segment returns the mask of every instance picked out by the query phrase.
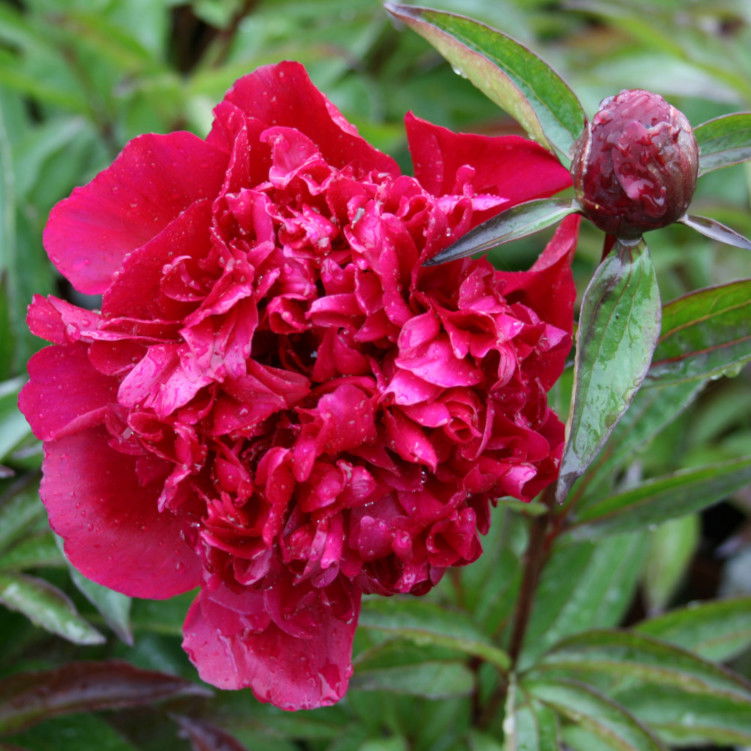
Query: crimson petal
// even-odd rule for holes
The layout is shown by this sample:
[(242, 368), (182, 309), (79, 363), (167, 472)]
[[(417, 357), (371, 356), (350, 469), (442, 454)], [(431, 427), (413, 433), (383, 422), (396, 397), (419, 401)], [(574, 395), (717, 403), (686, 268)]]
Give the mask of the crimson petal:
[[(337, 167), (352, 164), (360, 168), (398, 175), (400, 171), (393, 159), (370, 145), (358, 135), (356, 128), (347, 121), (339, 111), (312, 83), (304, 67), (298, 63), (289, 61), (262, 67), (238, 80), (225, 96), (224, 102), (232, 103), (248, 115), (270, 126), (285, 126), (294, 128), (311, 138), (329, 163)], [(217, 121), (207, 139), (209, 143), (223, 144), (224, 118), (221, 105), (216, 109)]]
[(19, 396), (19, 408), (26, 417), (35, 435), (42, 440), (51, 440), (61, 435), (63, 431), (70, 432), (103, 422), (103, 408), (115, 401), (117, 383), (115, 379), (100, 374), (89, 362), (86, 345), (78, 343), (47, 347), (39, 351), (29, 360), (28, 367), (30, 379)]
[(86, 185), (75, 189), (71, 196), (53, 207), (44, 234), (44, 244), (51, 261), (83, 293), (100, 294), (107, 288), (126, 255), (149, 240), (195, 200), (215, 197), (221, 186), (228, 156), (191, 133), (175, 132), (166, 135), (146, 134), (129, 142), (112, 165)]
[[(571, 185), (570, 174), (551, 153), (530, 140), (514, 135), (494, 137), (474, 134), (456, 133), (428, 122), (408, 112), (405, 123), (415, 176), (424, 188), (435, 195), (445, 195), (453, 192), (458, 169), (464, 165), (470, 165), (476, 170), (471, 184), (477, 193), (491, 193), (508, 199), (503, 209), (536, 198), (547, 197)], [(498, 209), (493, 209), (489, 212), (475, 213), (473, 223), (478, 223), (490, 214), (497, 213)]]
[(345, 621), (341, 619), (320, 599), (310, 604), (305, 613), (306, 619), (315, 619), (317, 630), (308, 638), (294, 637), (269, 621), (260, 631), (253, 627), (263, 606), (263, 593), (251, 590), (231, 597), (228, 603), (225, 591), (221, 588), (217, 592), (202, 591), (189, 610), (183, 628), (183, 646), (196, 666), (202, 679), (220, 688), (235, 689), (249, 687), (260, 701), (269, 702), (285, 710), (309, 709), (333, 704), (345, 694), (352, 670), (351, 661), (352, 642), (357, 621), (356, 614)]
[(53, 530), (65, 539), (65, 552), (72, 564), (89, 578), (105, 586), (135, 597), (158, 599), (168, 598), (195, 588), (200, 581), (198, 557), (185, 540), (189, 525), (188, 519), (157, 511), (157, 501), (163, 482), (157, 482), (145, 487), (139, 484), (136, 473), (136, 458), (119, 453), (108, 446), (108, 435), (103, 426), (86, 430), (45, 444), (44, 473), (40, 493), (47, 510)]

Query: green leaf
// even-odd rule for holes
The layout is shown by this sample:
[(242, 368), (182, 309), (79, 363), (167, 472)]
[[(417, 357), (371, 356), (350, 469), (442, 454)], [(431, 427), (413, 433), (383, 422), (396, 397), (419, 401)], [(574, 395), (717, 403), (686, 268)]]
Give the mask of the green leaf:
[(699, 175), (751, 159), (751, 113), (746, 112), (727, 115), (710, 120), (699, 125), (694, 128), (694, 134), (700, 148)]
[(690, 694), (655, 685), (639, 684), (618, 692), (616, 699), (643, 722), (648, 724), (665, 742), (675, 746), (693, 746), (705, 743), (713, 743), (746, 747), (751, 743), (751, 702), (709, 694)]
[(18, 394), (25, 382), (26, 378), (17, 378), (0, 383), (0, 461), (6, 458), (9, 453), (25, 438), (30, 435), (30, 429), (25, 419), (17, 407)]
[(679, 471), (669, 475), (647, 481), (635, 487), (591, 504), (579, 512), (570, 533), (577, 539), (584, 539), (626, 531), (639, 529), (646, 525), (658, 523), (700, 510), (726, 497), (751, 481), (751, 456), (700, 468)]
[(503, 725), (505, 736), (504, 751), (558, 751), (557, 735), (558, 731), (556, 715), (551, 709), (530, 697), (512, 677), (508, 691), (505, 716)]
[(39, 498), (37, 485), (33, 478), (25, 478), (10, 487), (5, 493), (0, 496), (0, 551), (4, 551), (23, 535), (28, 534), (34, 523), (43, 519), (45, 514), (43, 506)]
[(15, 732), (56, 716), (87, 711), (147, 706), (166, 699), (185, 696), (206, 697), (212, 695), (208, 690), (197, 684), (171, 675), (138, 669), (126, 663), (117, 661), (67, 663), (54, 670), (18, 673), (0, 680), (0, 734)]
[(678, 417), (695, 399), (703, 387), (703, 383), (694, 381), (640, 389), (629, 407), (608, 439), (605, 445), (582, 478), (575, 484), (569, 496), (568, 504), (580, 509), (600, 499), (611, 492), (618, 470), (632, 462), (647, 449), (653, 438)]
[(474, 687), (474, 676), (467, 666), (461, 662), (427, 662), (406, 666), (397, 666), (368, 669), (358, 669), (353, 677), (350, 685), (351, 689), (388, 691), (394, 693), (411, 695), (432, 699), (440, 699), (471, 694)]
[(393, 598), (389, 599), (369, 599), (364, 602), (359, 622), (359, 628), (372, 629), (404, 638), (418, 644), (442, 646), (454, 649), (486, 660), (502, 670), (508, 669), (510, 663), (507, 654), (498, 648), (473, 625), (467, 617), (462, 614), (445, 610), (432, 603), (422, 601)]
[(652, 532), (642, 584), (649, 613), (661, 612), (669, 603), (684, 577), (689, 563), (695, 552), (700, 537), (699, 520), (697, 514), (689, 514), (661, 524)]
[(617, 751), (665, 751), (665, 747), (652, 733), (624, 708), (586, 685), (570, 681), (542, 681), (536, 680), (525, 683), (530, 693), (568, 720), (584, 728), (599, 737), (605, 748)]
[(520, 664), (526, 668), (543, 652), (565, 636), (590, 628), (616, 626), (628, 608), (637, 586), (648, 541), (644, 534), (631, 533), (610, 538), (607, 544), (582, 543), (557, 545), (542, 573), (528, 627)]
[(70, 573), (71, 578), (76, 587), (80, 590), (102, 616), (107, 624), (122, 641), (129, 645), (133, 645), (133, 637), (130, 625), (130, 616), (131, 598), (125, 595), (98, 584), (86, 578), (72, 567)]
[(59, 551), (52, 532), (48, 531), (26, 537), (6, 551), (0, 554), (0, 570), (14, 570), (18, 571), (34, 567), (51, 567), (66, 566), (65, 558)]
[(691, 651), (706, 659), (717, 661), (730, 659), (751, 646), (751, 596), (725, 600), (694, 603), (643, 622), (635, 626), (635, 630)]
[(705, 694), (728, 698), (733, 701), (747, 702), (751, 708), (751, 684), (731, 672), (688, 651), (643, 634), (622, 630), (593, 630), (572, 636), (560, 642), (534, 666), (535, 673), (552, 671), (557, 675), (580, 679), (586, 675), (599, 676), (615, 689), (628, 677), (640, 682), (668, 687), (690, 694)]
[(64, 638), (74, 643), (84, 645), (99, 644), (104, 642), (104, 637), (79, 614), (74, 605), (64, 593), (44, 580), (22, 574), (3, 572), (0, 576), (0, 603), (13, 610), (20, 612), (41, 628)]
[(552, 199), (540, 199), (520, 204), (487, 220), (427, 261), (424, 265), (434, 265), (484, 252), (514, 240), (528, 236), (557, 223), (567, 216), (580, 210), (578, 205), (570, 201), (559, 201)]
[[(75, 716), (55, 718), (25, 731), (18, 735), (13, 735), (13, 742), (23, 744), (23, 747), (12, 747), (18, 751), (144, 751), (130, 743), (110, 724), (104, 719), (91, 714), (80, 714)], [(0, 750), (4, 747), (0, 744)]]
[(471, 729), (467, 739), (468, 747), (468, 751), (505, 751), (499, 740), (484, 732), (475, 729)]
[(131, 598), (101, 585), (85, 577), (70, 564), (65, 557), (62, 537), (56, 536), (56, 544), (60, 553), (68, 565), (69, 573), (72, 581), (76, 587), (97, 610), (114, 633), (125, 643), (131, 646), (133, 645), (133, 637), (130, 622)]
[(574, 481), (587, 469), (631, 402), (647, 372), (660, 329), (660, 298), (654, 269), (646, 244), (641, 240), (631, 246), (619, 240), (610, 254), (597, 269), (584, 294), (577, 335), (573, 397), (567, 427), (567, 439), (562, 460), (556, 495), (559, 502), (565, 498)]
[(385, 3), (386, 10), (422, 36), (436, 48), (460, 74), (465, 76), (487, 96), (514, 117), (525, 129), (529, 135), (551, 151), (557, 151), (564, 164), (569, 164), (573, 144), (584, 128), (585, 118), (582, 107), (575, 95), (558, 74), (533, 52), (501, 32), (465, 17), (432, 9)]
[(707, 288), (690, 293), (666, 304), (663, 309), (662, 332), (655, 351), (652, 365), (645, 386), (719, 377), (725, 374), (734, 374), (751, 357), (751, 279), (745, 279), (718, 286)]
[(408, 751), (409, 746), (406, 740), (400, 736), (393, 736), (388, 738), (381, 738), (368, 740), (358, 747), (358, 751)]

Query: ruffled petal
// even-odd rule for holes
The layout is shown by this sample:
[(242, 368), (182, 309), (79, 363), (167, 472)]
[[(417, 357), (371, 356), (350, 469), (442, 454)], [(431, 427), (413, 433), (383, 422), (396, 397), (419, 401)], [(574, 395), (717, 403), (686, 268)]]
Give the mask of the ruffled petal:
[[(557, 229), (553, 237), (530, 270), (526, 272), (497, 272), (497, 277), (505, 282), (504, 294), (509, 301), (519, 301), (535, 311), (541, 319), (561, 330), (571, 334), (573, 327), (573, 313), (576, 296), (576, 289), (571, 266), (571, 262), (576, 246), (580, 221), (580, 216), (570, 216), (565, 219)], [(541, 381), (546, 389), (550, 389), (562, 371), (572, 342), (567, 336), (546, 353), (546, 365)]]
[[(306, 623), (307, 635), (294, 637), (271, 621), (258, 630), (258, 612), (264, 608), (264, 594), (252, 589), (227, 599), (221, 586), (217, 592), (203, 591), (190, 608), (183, 629), (184, 636), (183, 645), (204, 681), (225, 689), (251, 688), (257, 698), (287, 710), (310, 709), (333, 704), (345, 694), (352, 671), (351, 660), (352, 642), (357, 621), (356, 614), (342, 620), (314, 589), (304, 613), (307, 622), (314, 620), (315, 628), (311, 631)], [(359, 594), (355, 608), (359, 611)]]
[(44, 244), (51, 261), (82, 293), (101, 294), (109, 285), (115, 272), (121, 265), (125, 255), (148, 241), (194, 201), (215, 196), (221, 186), (228, 156), (191, 133), (175, 132), (166, 135), (146, 134), (129, 142), (112, 165), (53, 208), (44, 232)]
[[(348, 122), (334, 105), (313, 85), (303, 66), (295, 62), (282, 62), (259, 68), (236, 82), (222, 101), (233, 104), (248, 116), (257, 119), (270, 126), (287, 126), (297, 129), (313, 140), (329, 163), (338, 168), (350, 164), (363, 169), (398, 175), (400, 170), (392, 158), (374, 148), (358, 135), (356, 128)], [(217, 119), (207, 141), (226, 147), (226, 133), (234, 129), (223, 121), (230, 114), (220, 105), (215, 112)]]
[(135, 597), (158, 599), (168, 598), (195, 588), (200, 582), (200, 567), (197, 555), (187, 541), (190, 536), (190, 519), (185, 513), (179, 518), (170, 513), (158, 513), (157, 502), (164, 478), (145, 486), (139, 483), (136, 471), (137, 458), (119, 453), (108, 446), (108, 432), (98, 426), (45, 444), (44, 474), (40, 494), (47, 509), (52, 529), (64, 538), (66, 556), (85, 576), (105, 586)]
[(26, 417), (35, 435), (45, 441), (103, 422), (105, 406), (115, 402), (117, 381), (96, 371), (88, 360), (87, 347), (83, 344), (70, 344), (43, 348), (29, 360), (28, 367), (30, 379), (19, 396), (19, 408)]
[[(465, 165), (470, 165), (476, 171), (470, 182), (476, 193), (491, 193), (507, 199), (504, 208), (526, 201), (551, 195), (571, 185), (570, 174), (551, 153), (532, 141), (518, 136), (503, 136), (493, 137), (474, 134), (456, 133), (407, 113), (405, 123), (415, 176), (423, 187), (435, 195), (445, 195), (454, 191), (458, 170)], [(473, 219), (479, 222), (488, 212), (477, 212)], [(498, 213), (497, 207), (489, 213)]]

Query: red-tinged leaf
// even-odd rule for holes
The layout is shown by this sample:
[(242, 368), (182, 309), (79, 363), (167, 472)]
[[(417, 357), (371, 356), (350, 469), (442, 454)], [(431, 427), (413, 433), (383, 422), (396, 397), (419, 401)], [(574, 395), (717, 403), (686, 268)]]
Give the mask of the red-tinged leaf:
[(172, 716), (181, 729), (180, 736), (189, 739), (193, 751), (247, 751), (247, 748), (231, 735), (209, 723), (202, 720), (193, 719), (183, 715)]
[(632, 531), (698, 511), (726, 497), (751, 482), (751, 457), (742, 457), (733, 460), (708, 466), (678, 471), (667, 476), (650, 479), (633, 488), (604, 498), (586, 506), (577, 516), (570, 534), (577, 539), (586, 539), (628, 531)]
[(570, 201), (559, 201), (552, 199), (541, 199), (523, 203), (499, 214), (484, 222), (429, 260), (424, 265), (438, 264), (490, 250), (495, 247), (528, 236), (559, 222), (567, 216), (578, 211), (579, 206)]
[(630, 404), (647, 373), (660, 330), (660, 299), (655, 272), (646, 244), (641, 240), (633, 244), (618, 241), (613, 250), (595, 272), (584, 294), (577, 334), (573, 398), (567, 426), (567, 438), (561, 465), (556, 495), (559, 502), (564, 499), (575, 480), (585, 472)]
[(662, 330), (645, 386), (706, 379), (735, 374), (741, 366), (751, 358), (751, 279), (743, 279), (726, 284), (698, 290), (671, 301), (663, 307)]
[(731, 228), (714, 219), (697, 215), (684, 215), (679, 221), (703, 235), (719, 242), (735, 247), (747, 250), (751, 250), (751, 241), (747, 238)]
[(459, 71), (487, 96), (514, 117), (525, 129), (529, 135), (551, 151), (555, 151), (564, 163), (568, 164), (573, 144), (584, 128), (585, 117), (581, 104), (568, 86), (550, 66), (524, 46), (497, 30), (463, 16), (427, 8), (386, 3), (386, 10), (426, 39)]
[(751, 113), (747, 112), (727, 115), (710, 120), (694, 128), (694, 134), (700, 147), (699, 175), (704, 175), (708, 172), (742, 162), (751, 159)]
[(0, 734), (14, 733), (50, 718), (64, 714), (141, 706), (172, 698), (186, 696), (209, 697), (211, 692), (199, 685), (175, 676), (139, 669), (120, 661), (70, 663), (54, 670), (15, 674), (0, 680)]

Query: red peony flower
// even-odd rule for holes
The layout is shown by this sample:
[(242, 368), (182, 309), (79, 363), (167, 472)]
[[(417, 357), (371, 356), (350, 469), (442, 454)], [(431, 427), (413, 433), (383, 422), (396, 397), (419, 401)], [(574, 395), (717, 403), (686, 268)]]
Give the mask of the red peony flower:
[(34, 299), (29, 312), (30, 329), (55, 344), (34, 355), (20, 405), (45, 447), (42, 499), (71, 560), (87, 577), (132, 596), (164, 599), (200, 586), (184, 626), (184, 646), (204, 680), (222, 688), (250, 687), (258, 698), (288, 709), (319, 707), (342, 698), (351, 672), (351, 646), (362, 593), (425, 593), (449, 567), (477, 559), (492, 500), (505, 494), (528, 500), (555, 478), (564, 428), (546, 403), (546, 393), (561, 372), (570, 343), (574, 290), (569, 266), (578, 220), (567, 219), (529, 273), (500, 273), (482, 259), (424, 268), (419, 264), (485, 218), (517, 203), (552, 194), (571, 183), (567, 171), (545, 150), (522, 138), (455, 134), (409, 115), (406, 122), (416, 177), (402, 175), (392, 159), (369, 146), (293, 62), (263, 68), (237, 82), (216, 110), (214, 127), (205, 141), (187, 132), (141, 136), (128, 144), (113, 165), (53, 209), (44, 237), (50, 258), (79, 291), (103, 295), (101, 313), (84, 310), (55, 297)]

